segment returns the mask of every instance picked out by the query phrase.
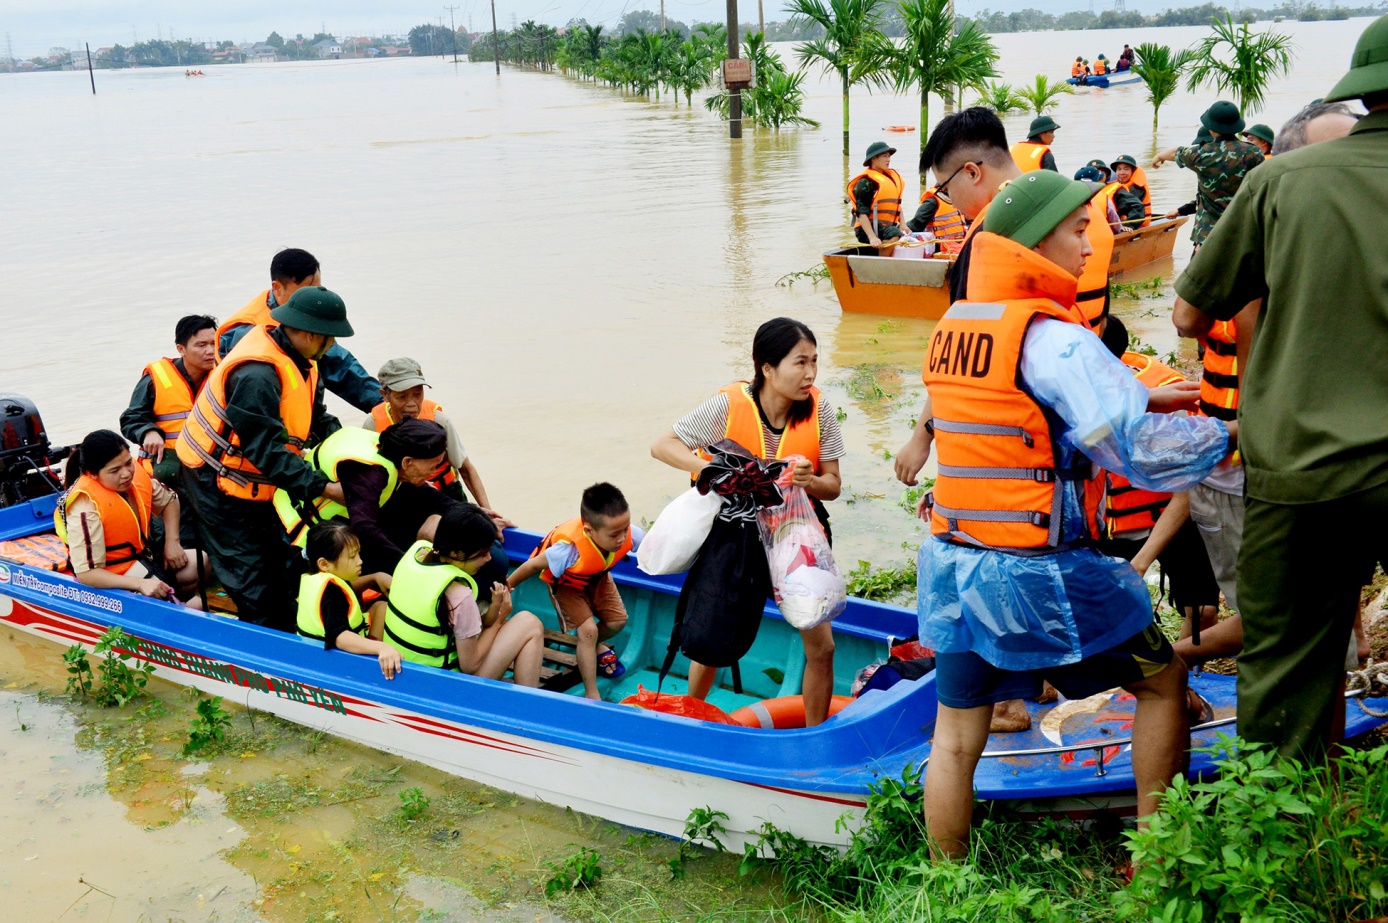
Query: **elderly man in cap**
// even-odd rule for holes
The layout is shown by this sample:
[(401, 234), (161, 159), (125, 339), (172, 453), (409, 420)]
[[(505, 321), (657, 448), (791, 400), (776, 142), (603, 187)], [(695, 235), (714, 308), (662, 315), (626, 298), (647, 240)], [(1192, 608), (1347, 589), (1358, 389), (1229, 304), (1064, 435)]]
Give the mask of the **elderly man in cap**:
[(1354, 620), (1362, 576), (1373, 564), (1388, 561), (1382, 522), (1388, 519), (1388, 336), (1388, 261), (1383, 260), (1382, 217), (1388, 210), (1388, 15), (1375, 20), (1359, 38), (1348, 72), (1324, 101), (1361, 100), (1369, 112), (1346, 136), (1279, 155), (1251, 175), (1206, 243), (1177, 282), (1176, 326), (1182, 335), (1197, 336), (1238, 315), (1249, 301), (1265, 300), (1246, 370), (1241, 367), (1243, 391), (1239, 412), (1246, 483), (1243, 539), (1238, 558), (1238, 593), (1245, 637), (1238, 678), (1238, 732), (1246, 740), (1272, 745), (1285, 755), (1305, 759), (1323, 758), (1337, 731), (1335, 717), (1344, 686), (1345, 639)]
[(1237, 192), (1247, 174), (1265, 160), (1262, 150), (1237, 137), (1246, 125), (1235, 103), (1219, 100), (1201, 115), (1201, 125), (1211, 133), (1212, 140), (1202, 145), (1176, 147), (1158, 154), (1151, 163), (1155, 170), (1168, 161), (1196, 172), (1198, 178), (1196, 215), (1192, 231), (1192, 238), (1197, 248), (1201, 246)]
[(905, 183), (898, 172), (890, 167), (891, 158), (896, 149), (881, 141), (869, 145), (863, 165), (865, 169), (850, 180), (847, 186), (848, 199), (852, 207), (855, 235), (859, 241), (876, 248), (909, 232), (903, 210)]
[(339, 338), (353, 335), (342, 298), (323, 287), (303, 287), (271, 313), (275, 326), (254, 326), (210, 373), (193, 406), (178, 442), (178, 456), (184, 470), (182, 487), (195, 515), (214, 572), (237, 606), (239, 619), (287, 631), (294, 630), (294, 592), (290, 569), (291, 548), (271, 501), (276, 488), (281, 488), (297, 503), (306, 504), (321, 496), (342, 503), (342, 491), (300, 456), (310, 439), (323, 439), (341, 426), (326, 410), (317, 363)]
[[(1068, 698), (1083, 698), (1120, 685), (1137, 696), (1132, 755), (1140, 816), (1154, 811), (1160, 792), (1184, 766), (1189, 743), (1185, 669), (1154, 622), (1148, 589), (1132, 565), (1094, 549), (1102, 490), (1092, 490), (1097, 467), (1123, 475), (1143, 489), (1179, 492), (1201, 479), (1231, 448), (1231, 428), (1219, 420), (1162, 413), (1190, 405), (1191, 389), (1184, 383), (1150, 391), (1089, 330), (1075, 306), (1078, 278), (1092, 252), (1087, 236), (1093, 187), (1046, 171), (1031, 171), (1000, 189), (975, 238), (966, 299), (951, 305), (931, 335), (923, 377), (929, 395), (940, 471), (926, 515), (932, 532), (918, 553), (920, 638), (935, 650), (938, 714), (925, 783), (924, 813), (929, 833), (940, 852), (954, 857), (965, 853), (973, 801), (972, 776), (987, 739), (995, 702), (1035, 696), (1047, 679)], [(985, 361), (960, 361), (960, 343), (991, 342)]]
[(1028, 139), (1012, 146), (1011, 154), (1018, 168), (1024, 173), (1039, 169), (1043, 169), (1058, 172), (1058, 168), (1050, 149), (1056, 131), (1061, 127), (1049, 116), (1039, 116), (1030, 123)]

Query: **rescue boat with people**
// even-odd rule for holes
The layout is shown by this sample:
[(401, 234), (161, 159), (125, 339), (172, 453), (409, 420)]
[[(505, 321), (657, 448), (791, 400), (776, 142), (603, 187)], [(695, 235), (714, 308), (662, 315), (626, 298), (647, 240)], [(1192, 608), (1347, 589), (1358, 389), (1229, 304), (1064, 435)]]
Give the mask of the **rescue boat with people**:
[(1141, 78), (1131, 75), (1129, 71), (1117, 71), (1113, 73), (1128, 75), (1116, 80), (1109, 75), (1092, 75), (1087, 78), (1074, 76), (1067, 78), (1067, 83), (1074, 86), (1088, 87), (1102, 89), (1117, 86), (1127, 85), (1141, 82)]
[[(599, 680), (605, 702), (586, 700), (578, 683), (571, 636), (561, 635), (546, 589), (536, 580), (517, 589), (515, 607), (532, 611), (546, 623), (547, 654), (542, 688), (535, 689), (412, 664), (387, 682), (374, 658), (324, 650), (319, 642), (129, 593), (85, 587), (64, 572), (51, 530), (58, 495), (37, 496), (41, 481), (30, 478), (0, 511), (0, 624), (52, 641), (55, 659), (72, 644), (91, 649), (110, 627), (121, 627), (128, 639), (124, 651), (154, 666), (156, 677), (432, 766), (463, 778), (644, 830), (679, 837), (692, 810), (709, 807), (727, 813), (725, 846), (756, 844), (766, 822), (814, 844), (842, 846), (863, 818), (872, 789), (888, 780), (912, 779), (928, 759), (937, 704), (933, 673), (837, 701), (833, 716), (817, 727), (804, 728), (800, 692), (804, 662), (799, 633), (768, 603), (758, 637), (742, 663), (743, 693), (717, 682), (709, 702), (729, 723), (692, 719), (617, 703), (655, 686), (674, 618), (682, 576), (647, 577), (628, 556), (612, 572), (629, 612), (628, 628), (611, 640), (627, 672), (618, 680)], [(993, 737), (974, 780), (980, 798), (1012, 802), (1024, 811), (1078, 816), (1132, 810), (1134, 789), (1129, 742), (1134, 702), (1118, 691), (1050, 706), (1032, 703), (1033, 730)], [(915, 634), (914, 610), (852, 598), (835, 625), (836, 694), (847, 696), (860, 667), (884, 659), (895, 640)], [(1215, 718), (1194, 731), (1193, 746), (1211, 746), (1234, 722), (1233, 678), (1201, 673), (1191, 683), (1213, 706)], [(504, 548), (513, 566), (527, 559), (543, 536), (508, 529)], [(1349, 702), (1347, 734), (1360, 734), (1387, 721)], [(688, 663), (680, 657), (663, 690), (682, 702)], [(0, 481), (24, 467), (0, 449)], [(1212, 757), (1196, 752), (1191, 773), (1212, 772)], [(1365, 706), (1388, 715), (1388, 699), (1370, 699)]]
[[(861, 247), (848, 247), (825, 251), (823, 258), (842, 310), (847, 313), (859, 313), (938, 320), (949, 307), (949, 273), (955, 261), (947, 257), (901, 259), (861, 254)], [(1148, 227), (1129, 230), (1115, 235), (1109, 273), (1116, 276), (1170, 257), (1178, 238), (1175, 232), (1190, 219), (1183, 216), (1175, 219), (1155, 218)]]

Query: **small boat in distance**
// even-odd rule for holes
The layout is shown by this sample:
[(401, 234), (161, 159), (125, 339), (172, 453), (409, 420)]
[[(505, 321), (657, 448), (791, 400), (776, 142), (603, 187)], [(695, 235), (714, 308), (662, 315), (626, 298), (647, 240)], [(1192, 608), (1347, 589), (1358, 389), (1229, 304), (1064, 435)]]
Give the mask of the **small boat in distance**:
[(1087, 78), (1075, 77), (1067, 77), (1067, 82), (1073, 86), (1085, 86), (1095, 88), (1105, 88), (1132, 84), (1141, 82), (1141, 78), (1126, 71), (1121, 72), (1114, 72), (1114, 76), (1106, 75), (1091, 76)]

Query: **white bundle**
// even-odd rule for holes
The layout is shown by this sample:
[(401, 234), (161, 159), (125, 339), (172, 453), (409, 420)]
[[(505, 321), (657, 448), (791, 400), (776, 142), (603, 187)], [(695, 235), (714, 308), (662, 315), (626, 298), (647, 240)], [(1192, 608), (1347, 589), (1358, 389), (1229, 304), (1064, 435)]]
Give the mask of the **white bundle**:
[(636, 555), (639, 569), (651, 576), (684, 572), (691, 567), (708, 535), (722, 505), (722, 498), (711, 492), (704, 496), (692, 487), (667, 505), (645, 536)]

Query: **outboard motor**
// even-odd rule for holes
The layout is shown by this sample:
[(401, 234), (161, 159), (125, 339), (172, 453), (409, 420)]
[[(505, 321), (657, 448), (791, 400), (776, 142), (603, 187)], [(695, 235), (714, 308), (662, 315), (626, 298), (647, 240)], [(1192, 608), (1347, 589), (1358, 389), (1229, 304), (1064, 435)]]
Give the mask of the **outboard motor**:
[(70, 447), (52, 447), (37, 408), (30, 400), (20, 394), (0, 392), (0, 507), (21, 503), (33, 498), (61, 491), (61, 481), (54, 466), (70, 453)]

